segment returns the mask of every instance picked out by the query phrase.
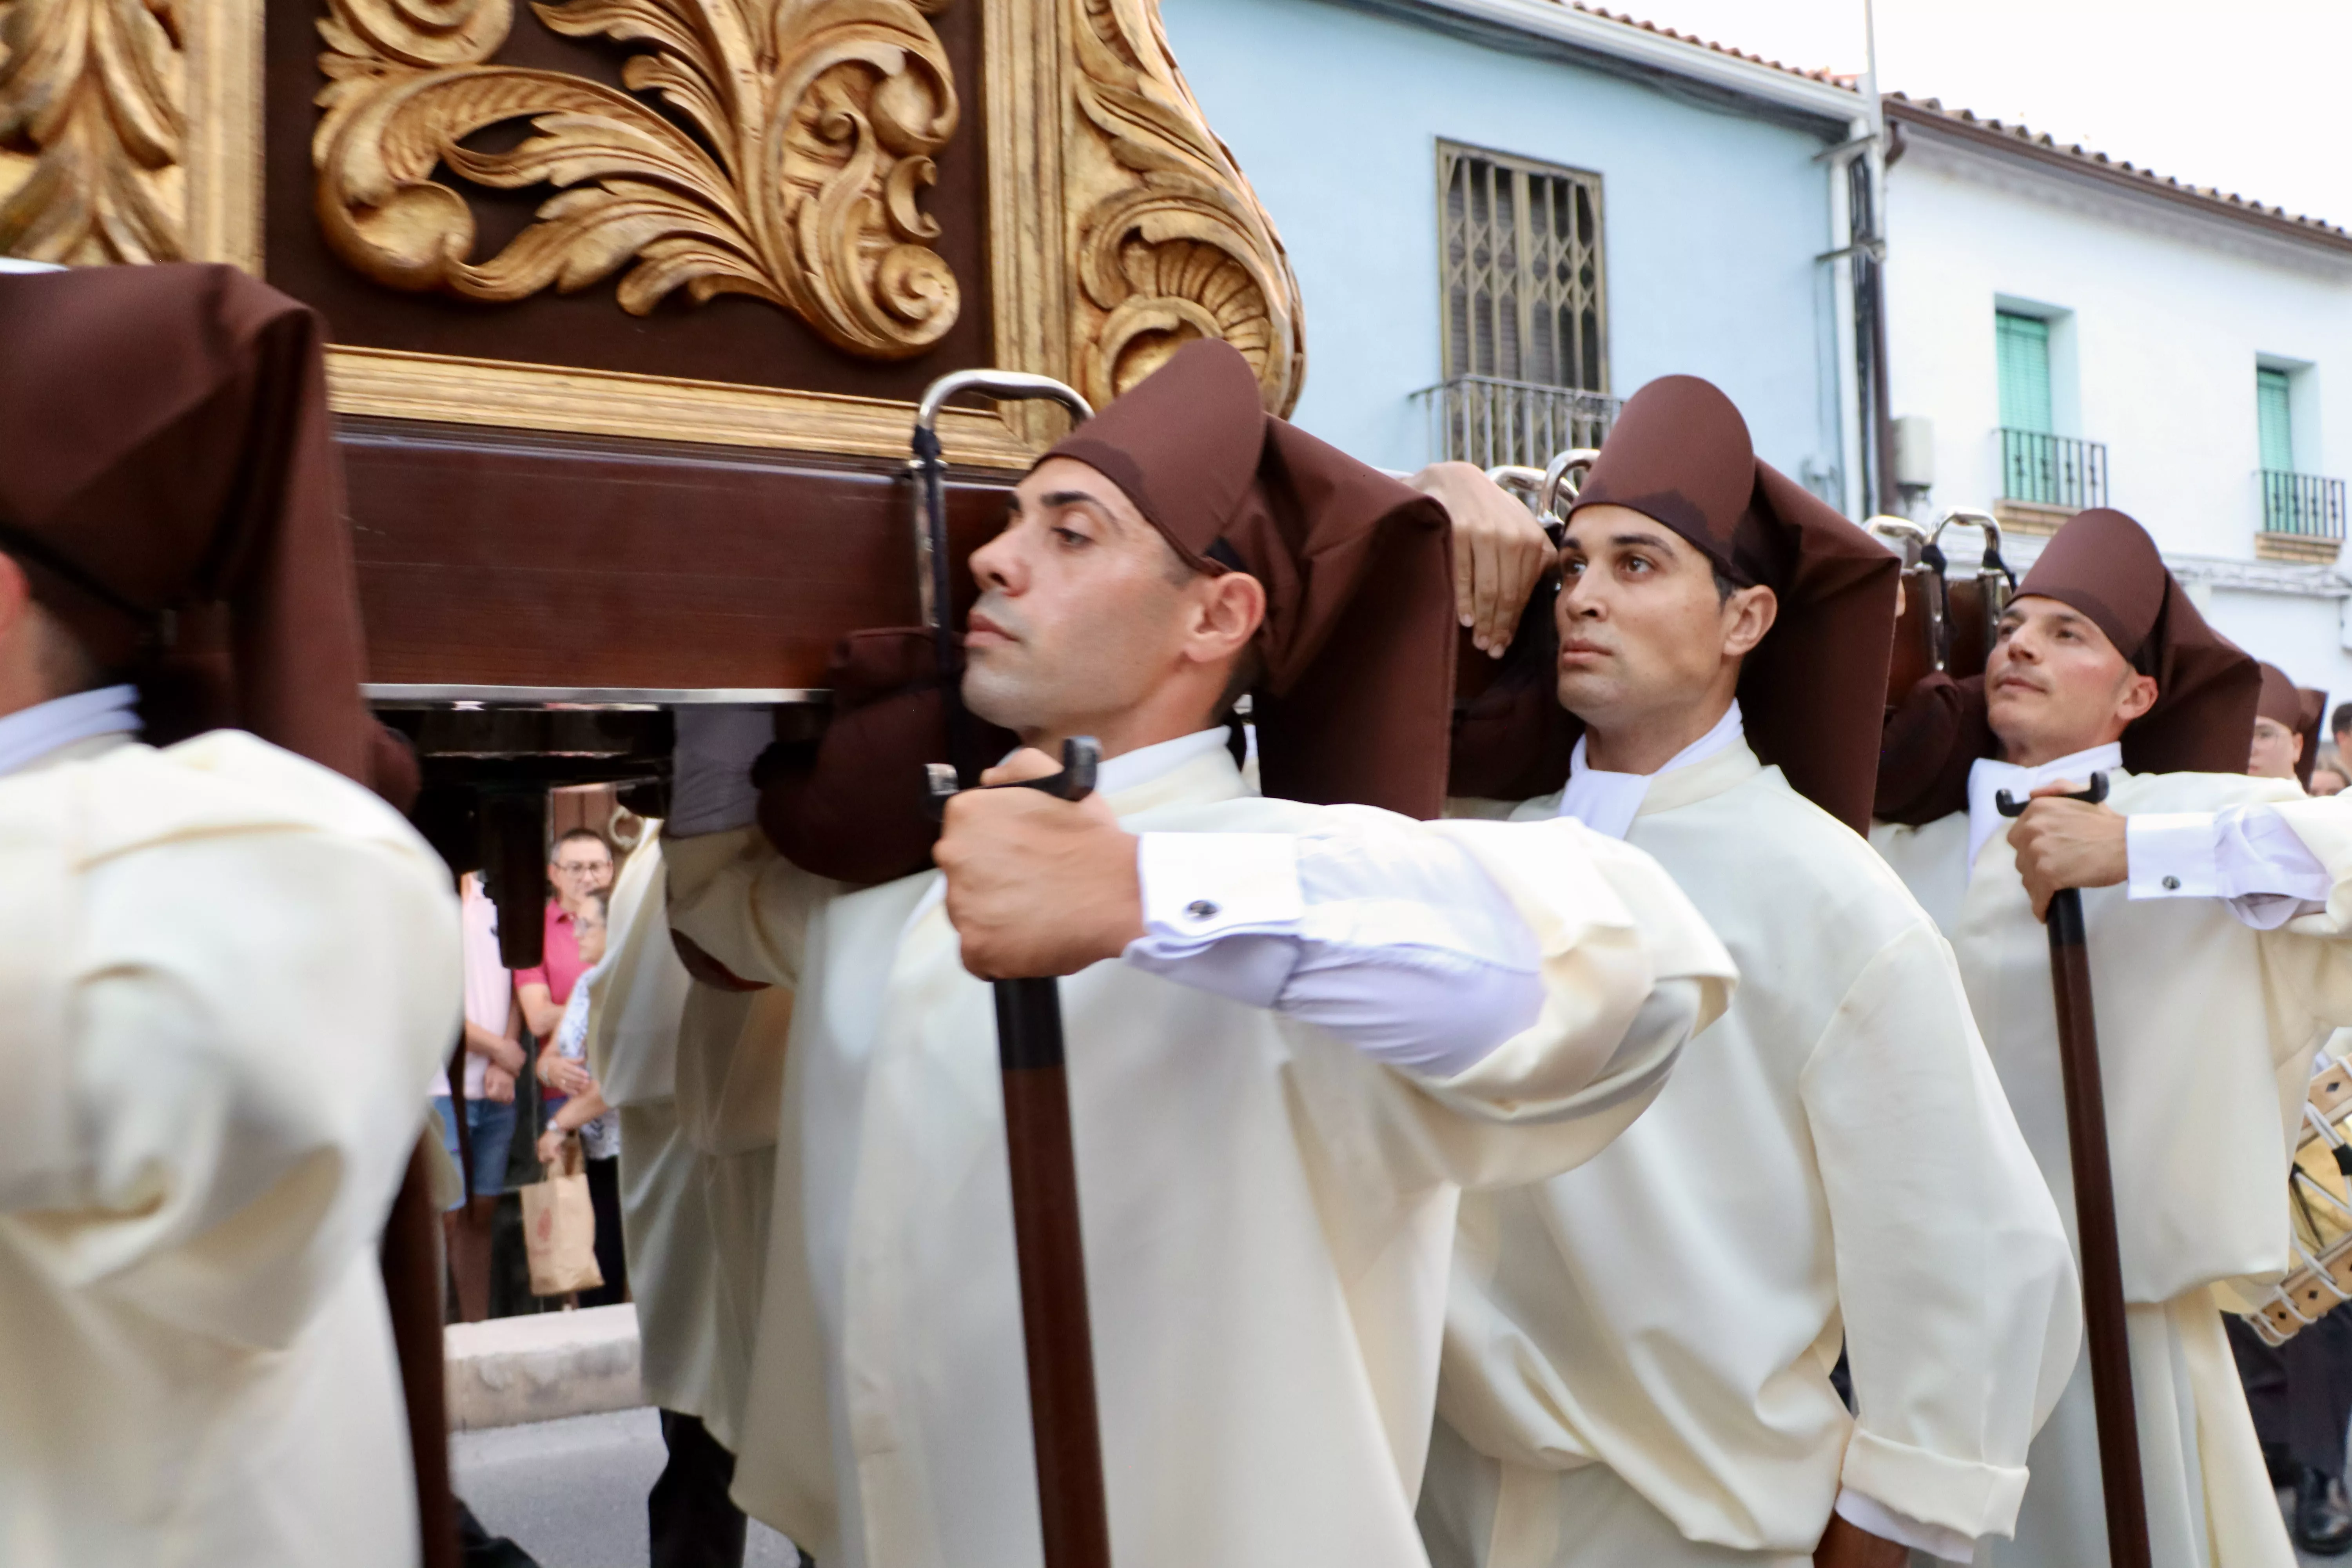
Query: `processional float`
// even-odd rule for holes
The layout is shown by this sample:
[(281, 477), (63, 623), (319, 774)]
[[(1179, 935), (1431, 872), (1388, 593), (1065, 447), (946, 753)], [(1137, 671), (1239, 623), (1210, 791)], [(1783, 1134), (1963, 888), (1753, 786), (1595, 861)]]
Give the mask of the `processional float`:
[[(215, 0), (180, 8), (49, 0), (17, 11), (0, 84), (0, 254), (89, 266), (224, 260), (257, 274), (324, 314), (375, 707), (418, 751), (425, 784), (416, 818), (454, 868), (483, 872), (509, 966), (539, 961), (550, 789), (599, 784), (646, 816), (662, 811), (676, 711), (707, 702), (770, 707), (780, 742), (813, 742), (830, 721), (829, 657), (849, 632), (960, 621), (969, 586), (961, 560), (1003, 515), (1003, 493), (1078, 409), (1107, 403), (1191, 337), (1223, 336), (1249, 357), (1271, 411), (1295, 404), (1305, 369), (1298, 292), (1273, 226), (1176, 71), (1150, 0), (1105, 6), (1071, 0)], [(412, 1183), (386, 1267), (404, 1354), (430, 1563), (453, 1564), (428, 1209)], [(945, 375), (1002, 373), (926, 410), (927, 447), (909, 467), (919, 398)], [(1020, 395), (1004, 374), (1067, 387), (1064, 410)]]

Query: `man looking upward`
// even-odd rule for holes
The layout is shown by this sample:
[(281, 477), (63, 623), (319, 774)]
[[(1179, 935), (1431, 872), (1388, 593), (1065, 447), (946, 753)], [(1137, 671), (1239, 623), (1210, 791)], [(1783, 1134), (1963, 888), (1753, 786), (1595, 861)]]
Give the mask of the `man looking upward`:
[[(1568, 816), (1652, 854), (1722, 936), (1743, 978), (1727, 1013), (1700, 1035), (1651, 1110), (1592, 1161), (1538, 1185), (1465, 1195), (1423, 1528), (1437, 1568), (1906, 1564), (1911, 1547), (1958, 1562), (2014, 1525), (2028, 1442), (2072, 1367), (2080, 1323), (2064, 1234), (1972, 1026), (1947, 943), (1864, 840), (1895, 603), (1896, 561), (1874, 541), (1753, 454), (1745, 421), (1721, 391), (1695, 377), (1667, 376), (1630, 398), (1568, 517), (1559, 559), (1558, 703), (1580, 727), (1564, 790), (1511, 806), (1462, 801), (1457, 807), (1530, 824)], [(1500, 528), (1532, 529), (1526, 509), (1490, 490)], [(1853, 1415), (1831, 1380), (1842, 1343), (1851, 1368)]]
[[(2071, 1226), (2075, 1211), (2043, 910), (2055, 889), (2083, 888), (2139, 1440), (2154, 1561), (2160, 1568), (2293, 1563), (2211, 1289), (2232, 1280), (2274, 1281), (2290, 1263), (2286, 1177), (2315, 1051), (2335, 1026), (2352, 1020), (2352, 956), (2341, 941), (2352, 906), (2352, 825), (2337, 802), (2305, 799), (2293, 781), (2250, 778), (2245, 772), (2261, 679), (2254, 661), (2208, 627), (2139, 525), (2120, 511), (2080, 512), (2052, 538), (2003, 616), (1982, 678), (1927, 677), (1890, 722), (1874, 841), (1951, 939), (1974, 1015), (2025, 1137)], [(2108, 1558), (2087, 1360), (2035, 1443), (2019, 1531), (1988, 1561), (2070, 1568)], [(2097, 773), (2111, 782), (2106, 803), (2034, 799), (2013, 825), (1999, 815), (1996, 797), (2080, 791)]]
[(1123, 1568), (1424, 1568), (1412, 1514), (1428, 1436), (1454, 1200), (1462, 1184), (1533, 1178), (1588, 1155), (1645, 1104), (1690, 1029), (1719, 1011), (1730, 967), (1696, 914), (1644, 857), (1570, 825), (1513, 834), (1245, 795), (1223, 719), (1254, 676), (1267, 788), (1439, 805), (1454, 627), (1441, 514), (1430, 502), (1263, 412), (1255, 378), (1230, 346), (1197, 342), (1062, 443), (1019, 484), (1005, 531), (974, 556), (967, 700), (1037, 749), (1091, 733), (1105, 750), (1098, 795), (1074, 805), (1020, 789), (956, 798), (932, 872), (856, 890), (805, 875), (743, 830), (753, 807), (742, 773), (766, 721), (740, 743), (707, 722), (684, 729), (667, 848), (672, 922), (734, 976), (795, 986), (769, 1263), (734, 1496), (833, 1568), (1034, 1563), (1039, 1540), (992, 996), (976, 975), (1068, 974), (1061, 987), (1113, 1555)]

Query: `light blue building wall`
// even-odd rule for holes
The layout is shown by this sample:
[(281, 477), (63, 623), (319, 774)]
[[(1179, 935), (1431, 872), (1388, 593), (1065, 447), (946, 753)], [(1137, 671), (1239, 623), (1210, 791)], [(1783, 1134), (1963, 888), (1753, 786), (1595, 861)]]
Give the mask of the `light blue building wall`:
[(1329, 0), (1161, 0), (1170, 45), (1214, 130), (1227, 142), (1273, 218), (1293, 260), (1304, 297), (1309, 373), (1296, 419), (1320, 437), (1382, 467), (1415, 468), (1429, 456), (1427, 421), (1409, 395), (1441, 379), (1436, 142), (1442, 138), (1602, 174), (1610, 391), (1622, 397), (1660, 374), (1696, 373), (1720, 384), (1747, 415), (1759, 455), (1796, 477), (1837, 469), (1841, 448), (1833, 269), (1815, 258), (1832, 247), (1831, 174), (1817, 156), (1841, 130), (1702, 100), (1541, 50), (1535, 39), (1474, 40), (1435, 15)]

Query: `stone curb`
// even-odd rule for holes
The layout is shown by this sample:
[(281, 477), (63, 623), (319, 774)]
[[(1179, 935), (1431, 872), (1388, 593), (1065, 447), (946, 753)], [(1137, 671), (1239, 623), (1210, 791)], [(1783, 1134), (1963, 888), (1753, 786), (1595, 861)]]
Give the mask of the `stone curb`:
[(445, 1331), (445, 1365), (448, 1423), (452, 1431), (478, 1430), (640, 1407), (647, 1403), (640, 1383), (640, 1347), (635, 1307), (624, 1304), (448, 1325)]

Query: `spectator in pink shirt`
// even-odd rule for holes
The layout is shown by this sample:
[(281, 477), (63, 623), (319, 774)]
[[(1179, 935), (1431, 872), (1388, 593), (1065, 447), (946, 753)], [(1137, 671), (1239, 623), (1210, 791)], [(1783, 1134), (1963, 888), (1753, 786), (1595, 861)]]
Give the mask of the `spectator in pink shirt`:
[(581, 827), (569, 830), (556, 843), (547, 873), (555, 896), (546, 903), (543, 960), (540, 966), (515, 972), (516, 994), (526, 1026), (542, 1047), (541, 1080), (563, 1093), (577, 1092), (577, 1087), (549, 1074), (551, 1066), (561, 1074), (560, 1059), (543, 1050), (553, 1039), (575, 983), (587, 967), (582, 957), (575, 925), (581, 907), (591, 893), (609, 890), (614, 879), (614, 858), (610, 844), (595, 830)]

